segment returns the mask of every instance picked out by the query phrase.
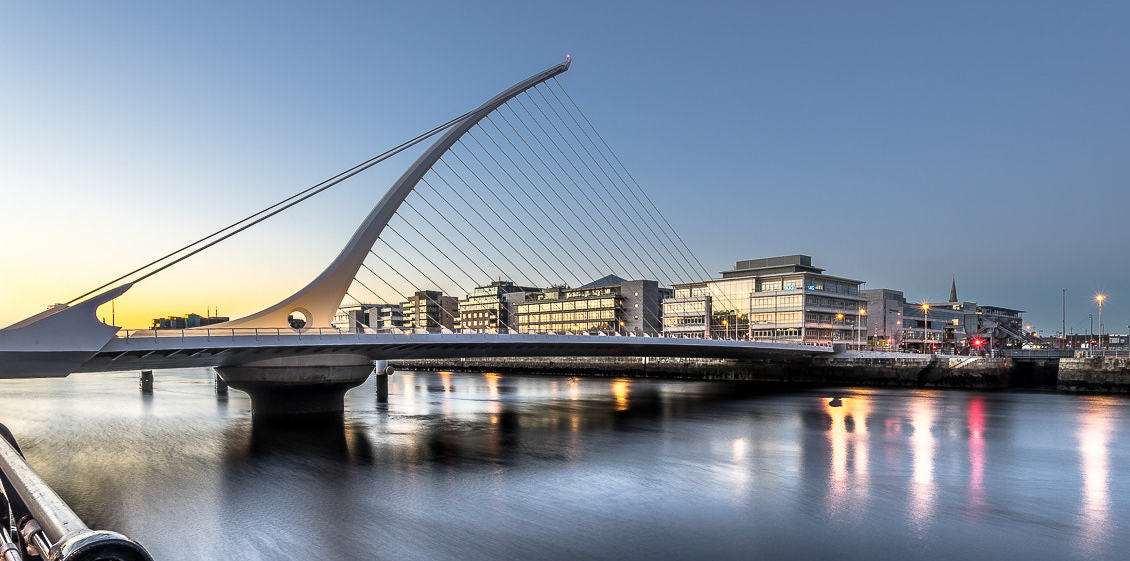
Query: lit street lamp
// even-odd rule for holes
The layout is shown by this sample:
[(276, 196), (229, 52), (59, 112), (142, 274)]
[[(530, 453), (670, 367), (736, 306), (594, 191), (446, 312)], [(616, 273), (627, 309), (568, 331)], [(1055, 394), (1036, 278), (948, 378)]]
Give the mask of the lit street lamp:
[(857, 350), (862, 350), (861, 337), (861, 318), (867, 314), (866, 308), (860, 307), (858, 310), (856, 325), (857, 337), (856, 335)]
[[(835, 316), (836, 321), (842, 323), (845, 317), (843, 313), (837, 313)], [(837, 332), (835, 328), (833, 328), (831, 336), (831, 338), (834, 342), (835, 336)]]
[[(928, 302), (923, 302), (920, 306), (924, 313), (924, 320), (923, 343), (923, 350), (925, 353), (926, 347), (929, 343), (929, 338), (928, 329), (929, 331), (928, 313), (930, 306)], [(931, 349), (932, 351), (932, 344)]]
[(1107, 297), (1104, 293), (1097, 293), (1094, 298), (1098, 308), (1099, 326), (1099, 333), (1098, 342), (1101, 356), (1105, 356), (1105, 346), (1103, 343), (1103, 333), (1104, 329), (1103, 316), (1103, 309), (1104, 303)]

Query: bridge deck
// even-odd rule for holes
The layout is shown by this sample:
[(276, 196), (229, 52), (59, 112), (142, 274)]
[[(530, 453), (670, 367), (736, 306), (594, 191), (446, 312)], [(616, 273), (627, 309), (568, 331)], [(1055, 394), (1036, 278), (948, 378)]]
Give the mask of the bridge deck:
[(280, 334), (271, 333), (194, 336), (166, 336), (115, 338), (75, 371), (90, 372), (149, 368), (153, 369), (233, 365), (268, 358), (306, 354), (331, 353), (361, 354), (376, 359), (427, 358), (472, 358), (510, 356), (639, 356), (705, 358), (757, 358), (777, 356), (799, 356), (832, 353), (831, 347), (752, 341), (691, 339), (649, 337), (512, 334), (321, 334), (295, 334), (284, 331)]

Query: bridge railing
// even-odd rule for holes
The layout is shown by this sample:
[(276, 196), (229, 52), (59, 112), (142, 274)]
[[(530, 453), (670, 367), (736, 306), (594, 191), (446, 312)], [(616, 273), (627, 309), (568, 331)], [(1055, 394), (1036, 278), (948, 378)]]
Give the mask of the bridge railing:
[(185, 329), (127, 329), (119, 331), (117, 336), (124, 339), (159, 338), (179, 338), (184, 339), (196, 337), (212, 338), (221, 337), (250, 336), (347, 336), (359, 334), (332, 328), (312, 328), (308, 329), (276, 328), (189, 328)]

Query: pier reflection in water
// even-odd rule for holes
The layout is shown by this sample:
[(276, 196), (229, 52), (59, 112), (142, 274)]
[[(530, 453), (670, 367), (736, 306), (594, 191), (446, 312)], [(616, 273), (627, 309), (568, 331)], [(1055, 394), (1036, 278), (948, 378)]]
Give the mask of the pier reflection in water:
[(497, 374), (399, 373), (391, 378), (389, 403), (377, 403), (372, 381), (350, 392), (345, 424), (278, 428), (251, 422), (246, 397), (238, 391), (217, 399), (207, 371), (158, 372), (153, 395), (139, 395), (135, 373), (73, 376), (65, 380), (0, 381), (0, 419), (11, 426), (41, 474), (94, 526), (119, 529), (143, 542), (160, 559), (218, 558), (387, 559), (866, 559), (1122, 559), (1130, 557), (1127, 532), (1130, 453), (1125, 452), (1130, 423), (1125, 399), (1041, 393), (993, 393), (858, 389), (763, 393), (750, 386), (605, 378), (522, 377)]

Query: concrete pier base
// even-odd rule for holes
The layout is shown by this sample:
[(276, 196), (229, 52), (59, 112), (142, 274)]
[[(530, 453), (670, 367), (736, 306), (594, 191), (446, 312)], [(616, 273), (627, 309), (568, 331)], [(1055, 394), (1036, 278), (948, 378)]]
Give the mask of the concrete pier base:
[(377, 372), (375, 376), (377, 399), (378, 403), (388, 403), (388, 386), (389, 376), (387, 373)]
[(222, 397), (226, 397), (228, 394), (228, 385), (226, 381), (214, 369), (213, 375), (215, 387), (215, 392), (217, 396)]
[(218, 374), (229, 386), (245, 392), (251, 397), (253, 418), (278, 418), (341, 417), (344, 411), (344, 395), (347, 390), (364, 382), (373, 369), (372, 361), (363, 355), (345, 354), (321, 354), (261, 360), (240, 365), (216, 367)]
[(378, 403), (388, 403), (388, 386), (389, 376), (393, 371), (387, 360), (377, 360), (375, 363), (375, 384)]
[(152, 393), (153, 389), (153, 372), (150, 370), (146, 370), (140, 372), (139, 379), (139, 387), (142, 393)]

